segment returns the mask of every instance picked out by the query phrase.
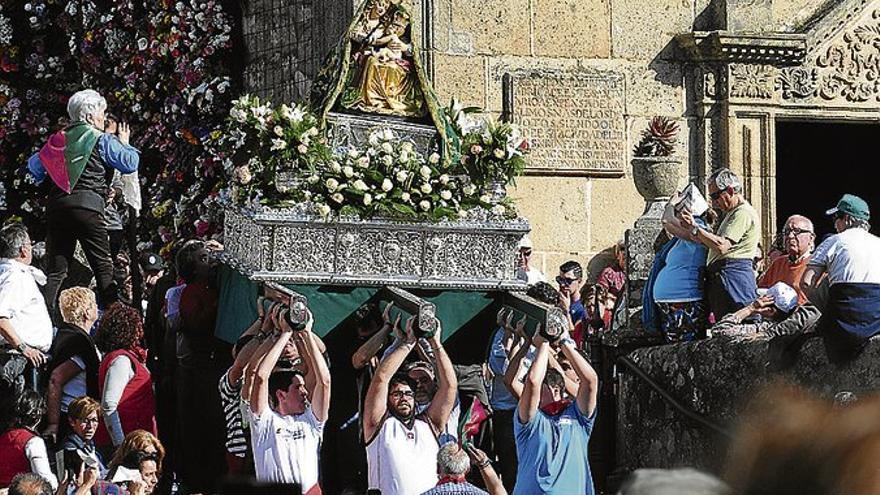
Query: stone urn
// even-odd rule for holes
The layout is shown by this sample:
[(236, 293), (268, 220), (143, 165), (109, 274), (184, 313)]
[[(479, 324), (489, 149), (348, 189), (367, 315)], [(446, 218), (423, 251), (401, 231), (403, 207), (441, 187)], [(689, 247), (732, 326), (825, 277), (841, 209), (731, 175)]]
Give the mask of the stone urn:
[(638, 192), (646, 201), (646, 213), (654, 204), (666, 202), (676, 191), (681, 177), (681, 160), (674, 157), (634, 157), (632, 160), (634, 181)]

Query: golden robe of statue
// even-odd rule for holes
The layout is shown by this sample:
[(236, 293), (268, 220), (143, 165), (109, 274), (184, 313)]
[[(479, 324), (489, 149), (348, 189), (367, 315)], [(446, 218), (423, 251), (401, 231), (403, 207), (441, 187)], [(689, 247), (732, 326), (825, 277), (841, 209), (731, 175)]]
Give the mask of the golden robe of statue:
[(373, 5), (363, 23), (352, 36), (353, 42), (360, 43), (363, 48), (354, 53), (355, 60), (360, 66), (359, 76), (352, 82), (355, 97), (344, 106), (365, 112), (399, 116), (420, 117), (425, 113), (419, 91), (414, 66), (412, 62), (412, 46), (407, 35), (410, 24), (410, 16), (398, 6), (381, 0), (377, 0)]

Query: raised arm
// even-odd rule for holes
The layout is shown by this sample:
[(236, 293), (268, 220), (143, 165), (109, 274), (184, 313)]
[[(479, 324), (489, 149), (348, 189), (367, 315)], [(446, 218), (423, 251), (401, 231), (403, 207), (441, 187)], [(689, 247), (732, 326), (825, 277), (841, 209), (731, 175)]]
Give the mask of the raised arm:
[(559, 372), (563, 379), (566, 393), (573, 397), (576, 396), (579, 388), (579, 382), (577, 382), (568, 377), (555, 355), (551, 352), (549, 359), (549, 366)]
[(548, 366), (550, 350), (550, 344), (536, 332), (534, 340), (534, 344), (537, 350), (535, 359), (528, 373), (518, 405), (518, 415), (521, 423), (528, 423), (536, 416), (540, 400), (541, 390)]
[(257, 364), (254, 368), (248, 371), (253, 375), (251, 384), (250, 407), (252, 412), (257, 415), (261, 415), (269, 408), (268, 385), (269, 378), (284, 348), (291, 337), (292, 332), (289, 326), (279, 324), (280, 319), (278, 310), (271, 313), (275, 320), (275, 326), (280, 330), (268, 341), (272, 343), (268, 351)]
[(576, 397), (577, 405), (581, 413), (588, 417), (592, 416), (596, 406), (597, 401), (598, 383), (598, 375), (592, 367), (582, 355), (578, 351), (573, 340), (569, 338), (562, 338), (560, 345), (563, 353), (568, 359), (580, 380), (579, 386)]
[(442, 328), (438, 320), (437, 331), (428, 341), (435, 359), (438, 382), (438, 388), (426, 412), (427, 415), (439, 432), (444, 430), (450, 414), (455, 405), (458, 383), (452, 363), (441, 342)]
[(242, 377), (246, 364), (248, 363), (261, 342), (257, 336), (261, 335), (265, 320), (261, 314), (241, 336), (255, 336), (238, 350), (234, 361), (228, 372), (227, 378), (230, 385), (235, 383)]
[[(416, 340), (412, 330), (412, 318), (407, 323), (407, 332), (404, 340), (381, 360), (369, 387), (365, 401), (363, 423), (364, 441), (371, 440), (386, 414), (388, 389), (390, 380), (400, 367), (408, 354), (412, 351)], [(400, 319), (399, 315), (393, 325), (398, 326)]]
[[(529, 351), (531, 346), (528, 337), (523, 331), (526, 318), (522, 318), (517, 324), (513, 333), (516, 343), (512, 345), (513, 355), (509, 360), (507, 368), (504, 375), (503, 382), (506, 387), (513, 397), (519, 400), (522, 394), (523, 384), (519, 379), (522, 373), (522, 362)], [(537, 325), (536, 332), (540, 329), (540, 324)]]
[(362, 345), (357, 350), (352, 357), (352, 366), (356, 369), (362, 369), (378, 354), (391, 332), (390, 310), (393, 304), (389, 302), (383, 312), (383, 326)]
[[(297, 333), (297, 339), (302, 339), (307, 352), (305, 357), (309, 362), (310, 374), (314, 375), (315, 384), (311, 394), (311, 403), (315, 417), (322, 422), (327, 420), (330, 406), (331, 384), (331, 375), (325, 359), (318, 345), (319, 338), (312, 331), (314, 321), (310, 313), (305, 329)], [(289, 328), (286, 322), (282, 318), (280, 326)]]

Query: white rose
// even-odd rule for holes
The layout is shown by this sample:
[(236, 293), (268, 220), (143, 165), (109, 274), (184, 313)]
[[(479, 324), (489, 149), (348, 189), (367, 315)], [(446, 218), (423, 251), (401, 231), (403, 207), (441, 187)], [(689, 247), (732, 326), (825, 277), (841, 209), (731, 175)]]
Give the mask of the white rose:
[(386, 178), (387, 179), (384, 179), (382, 183), (381, 188), (383, 191), (387, 192), (393, 189), (393, 185), (392, 181)]
[(430, 155), (428, 159), (429, 163), (434, 164), (436, 165), (440, 160), (440, 156), (439, 154), (435, 152)]
[(465, 210), (459, 210), (458, 213), (459, 218), (463, 219), (467, 217), (467, 211)]
[(348, 156), (352, 158), (357, 158), (359, 155), (359, 151), (356, 149), (352, 148), (348, 150)]
[(385, 198), (386, 196), (386, 194), (382, 193), (378, 193), (380, 194), (376, 194), (375, 199), (377, 200), (381, 200)]
[(393, 153), (393, 147), (390, 142), (386, 142), (382, 144), (381, 148), (383, 152), (388, 153), (388, 154)]
[(317, 212), (323, 217), (324, 217), (328, 216), (331, 210), (329, 206), (325, 204), (322, 204), (317, 206)]
[(384, 129), (384, 131), (383, 135), (384, 139), (389, 141), (395, 138), (393, 131), (390, 129)]
[(307, 182), (311, 184), (315, 184), (321, 179), (316, 175), (312, 175), (307, 178)]
[(353, 186), (356, 190), (361, 191), (367, 191), (369, 188), (366, 183), (362, 180), (359, 179), (354, 182)]
[(442, 190), (440, 194), (441, 198), (445, 200), (450, 200), (452, 197), (452, 195), (451, 191), (446, 190)]
[(335, 161), (334, 161), (330, 163), (330, 169), (333, 173), (338, 174), (341, 172), (341, 167), (339, 163)]
[(330, 178), (326, 180), (325, 185), (328, 191), (332, 192), (336, 191), (339, 185), (338, 181), (336, 179)]
[(297, 151), (301, 154), (306, 154), (308, 151), (308, 147), (306, 144), (302, 143), (299, 146), (298, 144)]
[(343, 166), (342, 171), (343, 175), (347, 178), (351, 178), (354, 174), (354, 169), (350, 166)]
[(443, 200), (439, 200), (441, 201), (439, 202), (442, 207), (445, 207), (449, 204), (445, 201)]
[(429, 211), (431, 207), (431, 203), (427, 200), (423, 200), (419, 202), (419, 207), (424, 211)]
[(402, 183), (402, 182), (406, 181), (408, 177), (408, 173), (405, 171), (399, 171), (396, 175), (396, 177), (397, 181)]
[(469, 196), (473, 195), (476, 191), (476, 186), (472, 185), (474, 184), (469, 184), (463, 188), (463, 191), (465, 195)]
[(446, 174), (442, 174), (439, 178), (439, 182), (444, 185), (446, 185), (449, 181), (450, 179), (448, 175)]
[(429, 194), (432, 192), (432, 188), (430, 184), (426, 183), (425, 183), (421, 185), (420, 190), (423, 194)]
[(370, 161), (368, 156), (363, 156), (359, 158), (358, 158), (356, 162), (359, 167), (362, 168), (367, 168), (369, 165)]
[(280, 137), (282, 137), (284, 134), (283, 128), (279, 126), (275, 126), (273, 130), (276, 135)]
[(408, 153), (404, 150), (402, 150), (399, 156), (399, 161), (402, 163), (409, 161), (409, 153)]
[(401, 149), (406, 152), (408, 153), (412, 153), (414, 151), (414, 147), (412, 142), (406, 141), (401, 144)]
[(393, 165), (393, 160), (392, 156), (388, 155), (386, 155), (382, 157), (382, 161), (385, 166), (389, 167)]
[(488, 195), (484, 194), (479, 197), (479, 201), (484, 203), (488, 203), (491, 201), (491, 197)]
[(432, 172), (430, 167), (426, 166), (422, 166), (420, 169), (420, 174), (423, 178), (427, 179), (430, 178)]
[(401, 194), (401, 200), (405, 202), (409, 202), (410, 200), (410, 194), (406, 192), (405, 192)]
[(369, 135), (368, 142), (371, 146), (375, 147), (378, 146), (380, 138), (379, 134), (376, 132), (374, 132)]
[(491, 208), (491, 212), (495, 215), (500, 216), (504, 214), (506, 210), (504, 206), (502, 205), (497, 205)]
[(308, 130), (308, 134), (312, 136), (314, 136), (318, 135), (318, 129), (315, 127), (313, 127)]
[(499, 148), (496, 148), (493, 153), (495, 157), (499, 159), (503, 159), (505, 156), (505, 151)]
[(369, 206), (372, 202), (373, 199), (372, 196), (368, 193), (364, 195), (363, 199), (363, 203), (365, 206)]
[(341, 204), (344, 200), (343, 194), (339, 193), (335, 193), (329, 197), (337, 203)]
[(282, 139), (272, 139), (272, 145), (270, 149), (271, 151), (282, 150), (287, 147), (287, 143)]

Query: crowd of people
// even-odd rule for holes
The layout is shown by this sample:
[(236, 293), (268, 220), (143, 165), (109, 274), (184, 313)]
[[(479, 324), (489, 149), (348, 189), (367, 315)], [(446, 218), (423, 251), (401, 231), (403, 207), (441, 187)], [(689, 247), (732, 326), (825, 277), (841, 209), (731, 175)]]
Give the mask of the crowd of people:
[[(32, 156), (28, 169), (46, 188), (50, 207), (47, 255), (39, 261), (26, 228), (12, 223), (0, 229), (0, 485), (12, 495), (56, 493), (216, 493), (224, 476), (251, 476), (263, 484), (297, 484), (305, 494), (594, 494), (587, 446), (597, 417), (599, 378), (588, 358), (593, 335), (615, 330), (615, 313), (626, 307), (626, 250), (623, 242), (614, 246), (612, 263), (595, 276), (596, 284), (575, 259), (561, 264), (553, 285), (531, 262), (533, 245), (526, 236), (518, 248), (516, 276), (529, 283), (528, 295), (543, 304), (561, 308), (569, 318), (560, 335), (502, 308), (491, 333), (483, 370), (455, 365), (443, 345), (441, 320), (432, 334), (391, 304), (365, 303), (349, 321), (356, 337), (344, 346), (331, 348), (313, 330), (322, 308), (293, 309), (286, 295), (266, 285), (256, 302), (257, 319), (235, 330), (234, 344), (216, 336), (224, 275), (218, 261), (219, 243), (194, 240), (179, 243), (168, 266), (154, 254), (144, 252), (130, 269), (146, 282), (144, 304), (130, 304), (115, 276), (110, 254), (120, 250), (109, 208), (119, 191), (111, 184), (137, 171), (138, 151), (129, 145), (127, 126), (107, 127), (105, 100), (88, 89), (72, 96), (68, 108), (72, 124)], [(709, 204), (693, 184), (670, 200), (661, 221), (670, 239), (659, 251), (643, 294), (643, 324), (672, 344), (716, 336), (786, 336), (786, 349), (795, 349), (811, 336), (823, 336), (832, 361), (851, 359), (880, 328), (880, 267), (872, 256), (880, 240), (869, 233), (869, 208), (861, 198), (846, 194), (830, 212), (837, 232), (816, 246), (812, 221), (796, 214), (785, 222), (778, 251), (764, 271), (757, 273), (761, 219), (744, 197), (740, 178), (725, 168), (709, 177)], [(66, 275), (78, 241), (96, 278), (93, 288), (71, 282)]]

